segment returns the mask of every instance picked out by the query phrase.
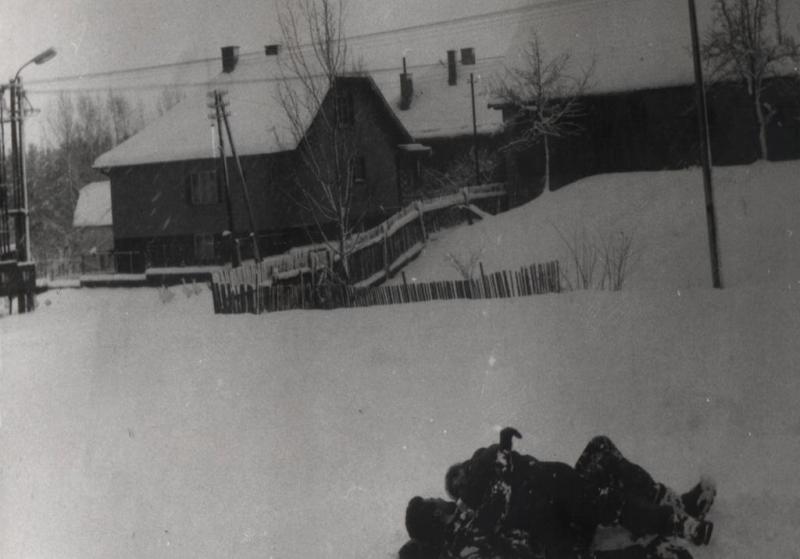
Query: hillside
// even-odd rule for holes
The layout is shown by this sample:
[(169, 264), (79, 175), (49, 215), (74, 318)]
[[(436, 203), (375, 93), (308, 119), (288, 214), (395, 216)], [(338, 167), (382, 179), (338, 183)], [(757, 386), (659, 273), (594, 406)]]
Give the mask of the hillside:
[[(682, 289), (712, 285), (703, 185), (700, 170), (696, 168), (682, 171), (648, 172), (600, 175), (584, 179), (497, 217), (490, 217), (475, 225), (440, 234), (406, 270), (407, 277), (423, 281), (460, 277), (455, 268), (448, 263), (448, 253), (465, 262), (472, 253), (479, 254), (487, 272), (556, 258), (569, 267), (572, 254), (567, 245), (581, 246), (584, 238), (602, 242), (623, 234), (631, 238), (635, 255), (625, 287)], [(723, 284), (727, 287), (761, 286), (771, 284), (787, 287), (800, 278), (800, 191), (796, 181), (800, 168), (796, 161), (714, 169), (713, 180)]]

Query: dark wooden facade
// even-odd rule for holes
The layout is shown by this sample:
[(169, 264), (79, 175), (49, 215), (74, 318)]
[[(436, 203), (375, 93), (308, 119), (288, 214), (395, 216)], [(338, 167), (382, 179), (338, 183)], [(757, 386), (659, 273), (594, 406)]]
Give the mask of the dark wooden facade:
[[(229, 228), (227, 206), (221, 188), (215, 203), (192, 203), (190, 176), (206, 173), (220, 173), (221, 165), (217, 158), (111, 168), (107, 170), (111, 185), (115, 251), (140, 254), (119, 272), (141, 272), (147, 267), (173, 267), (222, 263), (227, 257), (221, 233)], [(359, 154), (363, 159), (362, 169), (364, 178), (354, 212), (366, 214), (365, 226), (382, 219), (398, 207), (402, 197), (399, 191), (398, 146), (412, 141), (369, 78), (347, 78), (337, 88), (353, 95), (354, 121), (348, 132), (354, 135)], [(313, 184), (299, 150), (241, 157), (250, 197), (262, 255), (280, 253), (291, 247), (315, 240), (313, 218), (302, 211), (292, 199), (300, 184)], [(229, 159), (230, 192), (235, 236), (244, 238), (249, 232), (249, 221), (241, 184), (233, 160)], [(317, 117), (311, 125), (303, 141), (330, 144), (331, 140)], [(321, 110), (330, 110), (333, 102), (329, 94)], [(243, 243), (246, 258), (249, 248)]]
[[(692, 85), (679, 86), (588, 96), (584, 98), (585, 115), (581, 121), (584, 131), (578, 136), (557, 140), (552, 145), (551, 184), (553, 190), (586, 176), (603, 173), (686, 168), (699, 163), (699, 143), (695, 105), (695, 91)], [(757, 122), (752, 104), (742, 86), (726, 83), (709, 88), (708, 101), (712, 157), (714, 165), (748, 164), (760, 158)], [(787, 80), (773, 80), (764, 99), (777, 111), (768, 129), (768, 144), (771, 161), (800, 158), (800, 84)], [(506, 156), (506, 170), (510, 191), (516, 204), (529, 200), (541, 193), (544, 162), (541, 146), (536, 146), (523, 152)]]

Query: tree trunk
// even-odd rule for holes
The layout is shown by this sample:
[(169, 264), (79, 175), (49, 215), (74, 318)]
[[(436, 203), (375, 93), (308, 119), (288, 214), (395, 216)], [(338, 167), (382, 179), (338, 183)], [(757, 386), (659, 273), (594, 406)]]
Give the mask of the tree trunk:
[(349, 256), (346, 250), (346, 240), (347, 234), (343, 223), (340, 220), (339, 227), (339, 248), (340, 258), (344, 283), (350, 285), (350, 275)]
[(544, 191), (549, 193), (551, 184), (550, 177), (550, 155), (549, 136), (544, 135), (544, 143), (545, 163), (544, 186)]
[(761, 96), (759, 88), (756, 86), (753, 98), (756, 115), (759, 128), (759, 143), (761, 155), (761, 159), (765, 161), (769, 159), (767, 140), (767, 130), (768, 118), (764, 113), (764, 109), (761, 102)]

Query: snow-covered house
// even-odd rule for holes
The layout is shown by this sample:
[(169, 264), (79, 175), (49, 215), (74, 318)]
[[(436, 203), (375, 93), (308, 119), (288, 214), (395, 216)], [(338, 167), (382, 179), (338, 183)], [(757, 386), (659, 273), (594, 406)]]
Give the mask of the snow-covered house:
[(97, 254), (111, 251), (113, 247), (113, 238), (110, 181), (96, 181), (88, 184), (81, 188), (73, 217), (73, 227), (77, 235), (78, 253), (83, 254)]
[[(444, 49), (434, 61), (411, 65), (404, 64), (398, 80), (397, 68), (390, 72), (378, 72), (373, 75), (386, 96), (392, 101), (397, 115), (417, 142), (423, 143), (432, 150), (426, 166), (444, 172), (457, 162), (471, 159), (476, 144), (482, 157), (496, 150), (503, 124), (502, 115), (489, 107), (492, 77), (500, 70), (502, 60), (490, 52), (481, 55), (474, 46)], [(473, 44), (464, 39), (454, 39), (455, 44)], [(427, 184), (428, 189), (446, 185)]]
[[(585, 114), (580, 123), (583, 128), (581, 134), (553, 141), (551, 183), (556, 188), (582, 177), (599, 173), (682, 168), (699, 163), (698, 136), (689, 16), (685, 3), (679, 6), (660, 0), (640, 0), (636, 2), (603, 3), (588, 2), (579, 9), (553, 7), (531, 10), (531, 17), (523, 17), (511, 39), (504, 63), (508, 67), (526, 66), (524, 50), (535, 36), (538, 40), (545, 62), (566, 54), (570, 57), (566, 73), (574, 76), (592, 67), (588, 86), (582, 99)], [(744, 88), (728, 83), (716, 83), (707, 89), (712, 158), (716, 166), (753, 162), (759, 155), (755, 112)], [(796, 80), (793, 87), (780, 87), (798, 76), (796, 68), (787, 68), (787, 77), (774, 80), (764, 100), (775, 114), (767, 132), (770, 158), (776, 160), (800, 157), (800, 98)], [(540, 189), (544, 165), (542, 149), (534, 148), (507, 158), (507, 179), (510, 192), (518, 203), (535, 196)], [(800, 3), (784, 5), (786, 30), (794, 29), (800, 18)], [(701, 34), (708, 29), (713, 17), (710, 2), (697, 7)]]
[[(235, 236), (249, 233), (249, 214), (234, 161), (230, 160), (230, 215), (218, 175), (221, 171), (216, 148), (217, 137), (209, 116), (207, 91), (197, 91), (137, 134), (96, 159), (94, 166), (110, 177), (115, 250), (140, 254), (129, 271), (141, 271), (147, 267), (182, 266), (220, 263), (223, 258), (222, 232), (229, 230), (232, 219)], [(210, 84), (208, 90), (224, 90), (230, 127), (246, 180), (261, 254), (279, 253), (294, 245), (307, 243), (314, 220), (290, 201), (288, 194), (303, 181), (312, 181), (298, 153), (300, 142), (331, 143), (330, 130), (319, 124), (319, 116), (306, 111), (301, 115), (304, 134), (300, 139), (279, 99), (282, 87), (302, 87), (297, 80), (284, 80), (274, 51), (240, 60), (237, 47), (222, 48), (223, 70)], [(416, 174), (415, 158), (420, 150), (371, 77), (362, 75), (338, 79), (335, 95), (327, 94), (320, 110), (349, 115), (343, 124), (354, 137), (358, 151), (357, 177), (371, 190), (369, 200), (356, 201), (358, 212), (378, 220), (402, 204), (401, 188), (407, 181), (403, 174)]]

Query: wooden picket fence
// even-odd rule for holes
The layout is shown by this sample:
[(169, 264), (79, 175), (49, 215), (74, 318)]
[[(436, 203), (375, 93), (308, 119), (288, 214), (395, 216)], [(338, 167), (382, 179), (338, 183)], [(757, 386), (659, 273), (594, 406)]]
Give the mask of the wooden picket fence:
[(470, 280), (439, 281), (427, 283), (411, 283), (405, 282), (401, 285), (385, 285), (368, 287), (344, 286), (326, 284), (316, 285), (309, 281), (301, 281), (295, 284), (260, 285), (253, 283), (232, 288), (230, 284), (212, 283), (212, 294), (215, 312), (220, 314), (259, 313), (298, 309), (321, 309), (348, 308), (447, 300), (507, 298), (549, 293), (557, 293), (561, 291), (559, 262), (553, 261), (543, 264), (536, 264), (513, 271), (503, 271), (487, 274), (481, 270), (481, 277)]

